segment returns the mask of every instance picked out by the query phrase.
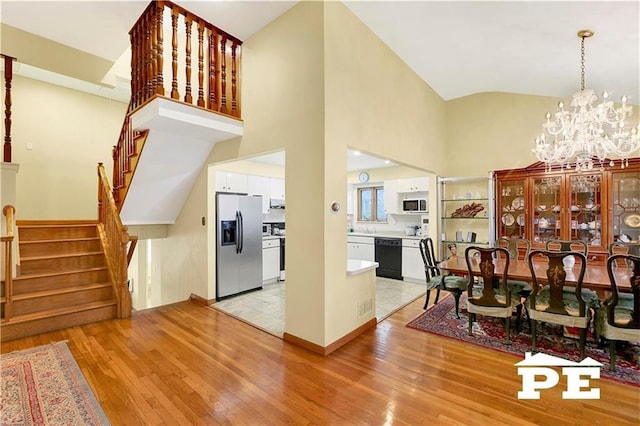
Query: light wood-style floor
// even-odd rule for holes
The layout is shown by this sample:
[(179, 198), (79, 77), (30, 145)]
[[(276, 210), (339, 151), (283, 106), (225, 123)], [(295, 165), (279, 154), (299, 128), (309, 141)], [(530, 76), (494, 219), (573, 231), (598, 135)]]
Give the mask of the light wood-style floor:
[(0, 346), (3, 353), (60, 340), (68, 340), (72, 352), (112, 424), (117, 425), (239, 424), (246, 425), (314, 424), (319, 425), (473, 425), (526, 424), (571, 425), (607, 425), (640, 424), (640, 389), (603, 379), (594, 382), (601, 390), (601, 400), (562, 401), (561, 393), (567, 385), (562, 381), (557, 388), (543, 392), (540, 401), (518, 401), (516, 396), (521, 384), (514, 365), (521, 358), (465, 344), (404, 327), (406, 323), (421, 312), (423, 300), (419, 299), (327, 357), (316, 355), (205, 306), (187, 302), (135, 313), (131, 320), (112, 320), (4, 343)]

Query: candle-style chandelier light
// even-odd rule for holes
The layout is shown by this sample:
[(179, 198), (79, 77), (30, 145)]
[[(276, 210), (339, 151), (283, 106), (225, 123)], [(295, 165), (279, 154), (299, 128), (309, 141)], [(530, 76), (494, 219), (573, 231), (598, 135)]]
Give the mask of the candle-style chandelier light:
[(577, 34), (581, 39), (581, 87), (579, 92), (574, 93), (570, 104), (571, 110), (565, 108), (564, 102), (559, 102), (557, 111), (553, 116), (547, 112), (542, 135), (535, 140), (535, 148), (532, 150), (540, 161), (544, 162), (549, 170), (554, 166), (581, 171), (592, 170), (596, 164), (602, 168), (605, 164), (605, 159), (610, 159), (610, 167), (615, 165), (614, 159), (619, 159), (622, 168), (627, 167), (629, 156), (640, 148), (640, 124), (636, 127), (627, 128), (626, 121), (632, 117), (632, 107), (627, 104), (627, 96), (622, 96), (620, 105), (615, 105), (605, 90), (602, 96), (602, 102), (596, 104), (598, 98), (593, 89), (585, 89), (585, 39), (594, 36), (593, 30), (581, 30)]

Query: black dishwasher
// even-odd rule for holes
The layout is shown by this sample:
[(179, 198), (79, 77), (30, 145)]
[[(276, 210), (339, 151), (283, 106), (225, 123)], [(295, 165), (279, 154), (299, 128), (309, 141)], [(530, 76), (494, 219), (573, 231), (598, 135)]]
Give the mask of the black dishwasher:
[(400, 280), (402, 280), (402, 240), (397, 238), (375, 238), (375, 261), (380, 264), (376, 270), (376, 276), (385, 277)]

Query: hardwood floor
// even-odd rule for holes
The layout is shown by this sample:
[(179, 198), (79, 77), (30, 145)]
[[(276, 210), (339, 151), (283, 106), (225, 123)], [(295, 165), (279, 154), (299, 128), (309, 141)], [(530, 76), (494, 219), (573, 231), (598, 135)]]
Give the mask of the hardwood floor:
[(522, 384), (514, 366), (521, 358), (457, 342), (405, 327), (406, 323), (421, 312), (423, 299), (419, 299), (328, 356), (323, 357), (294, 346), (213, 309), (191, 302), (186, 302), (135, 313), (129, 320), (110, 320), (3, 343), (0, 348), (3, 353), (60, 340), (68, 340), (70, 349), (113, 425), (241, 424), (254, 425), (277, 424), (381, 425), (400, 424), (459, 425), (594, 424), (612, 425), (637, 424), (640, 420), (640, 389), (606, 380), (594, 381), (601, 390), (601, 400), (562, 401), (561, 393), (567, 386), (563, 381), (554, 389), (543, 391), (541, 401), (518, 401), (516, 395)]

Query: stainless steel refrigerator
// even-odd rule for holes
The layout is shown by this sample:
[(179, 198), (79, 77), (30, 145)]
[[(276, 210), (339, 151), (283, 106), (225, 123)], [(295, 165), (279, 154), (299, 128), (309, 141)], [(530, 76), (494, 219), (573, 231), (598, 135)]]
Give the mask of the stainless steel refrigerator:
[(216, 200), (217, 243), (216, 252), (216, 296), (217, 300), (248, 291), (262, 288), (262, 201), (260, 196), (251, 196), (223, 193), (216, 193)]

